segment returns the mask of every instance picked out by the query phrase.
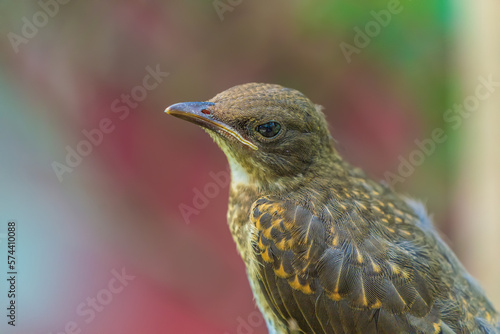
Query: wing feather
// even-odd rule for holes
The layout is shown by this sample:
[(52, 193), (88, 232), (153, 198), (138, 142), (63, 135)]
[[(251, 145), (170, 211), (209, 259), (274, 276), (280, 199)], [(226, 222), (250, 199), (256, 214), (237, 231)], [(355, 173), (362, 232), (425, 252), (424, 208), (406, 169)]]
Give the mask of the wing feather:
[[(409, 244), (404, 247), (396, 247), (387, 242), (383, 235), (395, 232), (381, 226), (381, 234), (371, 232), (366, 223), (360, 224), (362, 218), (355, 208), (346, 208), (335, 223), (342, 224), (341, 228), (320, 218), (304, 207), (282, 200), (264, 197), (253, 203), (251, 219), (257, 230), (255, 248), (259, 262), (260, 282), (267, 300), (282, 322), (287, 326), (291, 324), (306, 333), (342, 333), (415, 332), (430, 328), (439, 318), (439, 312), (430, 313), (436, 298), (436, 284), (426, 275), (431, 268), (419, 270), (411, 262), (415, 260), (411, 252), (421, 251), (418, 245)], [(339, 208), (329, 208), (321, 212), (338, 212)], [(407, 238), (400, 242), (408, 242)]]

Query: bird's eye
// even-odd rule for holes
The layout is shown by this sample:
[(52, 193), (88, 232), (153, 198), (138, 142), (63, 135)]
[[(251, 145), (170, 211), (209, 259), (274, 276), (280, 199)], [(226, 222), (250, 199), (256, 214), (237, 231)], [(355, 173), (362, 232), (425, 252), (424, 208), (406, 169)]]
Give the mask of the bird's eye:
[(267, 123), (259, 125), (256, 127), (256, 131), (260, 133), (263, 137), (270, 138), (274, 137), (279, 134), (279, 133), (281, 129), (281, 125), (274, 121), (272, 121)]

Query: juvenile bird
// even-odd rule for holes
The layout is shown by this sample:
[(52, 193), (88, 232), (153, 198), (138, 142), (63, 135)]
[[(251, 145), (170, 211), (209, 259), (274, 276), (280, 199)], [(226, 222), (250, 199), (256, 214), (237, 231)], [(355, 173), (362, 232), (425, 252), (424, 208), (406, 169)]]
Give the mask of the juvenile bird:
[(257, 304), (265, 319), (270, 333), (500, 333), (499, 315), (476, 282), (466, 271), (455, 255), (439, 236), (421, 204), (397, 194), (387, 186), (368, 178), (362, 170), (353, 167), (342, 159), (337, 152), (321, 109), (298, 91), (273, 84), (248, 83), (228, 89), (206, 102), (191, 102), (174, 104), (166, 109), (167, 113), (203, 127), (225, 153), (231, 168), (231, 184), (229, 193), (228, 224), (238, 250), (246, 266), (248, 278)]

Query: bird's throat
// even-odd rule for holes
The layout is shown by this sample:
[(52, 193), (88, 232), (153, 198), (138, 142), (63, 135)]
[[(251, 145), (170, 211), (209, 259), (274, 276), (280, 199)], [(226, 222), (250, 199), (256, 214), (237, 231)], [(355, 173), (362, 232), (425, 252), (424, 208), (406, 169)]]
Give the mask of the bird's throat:
[(237, 184), (241, 184), (247, 186), (255, 185), (254, 184), (254, 182), (251, 177), (243, 167), (232, 159), (229, 159), (230, 169), (231, 167), (231, 173), (232, 183)]

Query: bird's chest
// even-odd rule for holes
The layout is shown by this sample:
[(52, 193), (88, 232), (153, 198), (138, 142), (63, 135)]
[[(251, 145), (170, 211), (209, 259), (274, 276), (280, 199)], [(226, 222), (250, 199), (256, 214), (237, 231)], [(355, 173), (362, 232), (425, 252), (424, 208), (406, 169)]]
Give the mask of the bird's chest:
[(250, 211), (253, 203), (260, 197), (256, 188), (240, 185), (231, 187), (228, 209), (228, 222), (230, 230), (237, 247), (237, 249), (243, 260), (246, 266), (249, 281), (256, 303), (264, 317), (270, 334), (284, 334), (289, 332), (283, 326), (273, 313), (265, 298), (264, 293), (261, 289), (258, 276), (259, 268), (259, 264), (257, 260), (257, 254), (254, 248), (257, 241), (257, 230), (250, 220)]
[(227, 215), (229, 228), (237, 247), (237, 249), (248, 269), (250, 268), (254, 261), (255, 256), (252, 245), (255, 241), (256, 234), (256, 230), (250, 221), (250, 210), (253, 203), (259, 196), (257, 188), (238, 184), (240, 185), (231, 185)]

